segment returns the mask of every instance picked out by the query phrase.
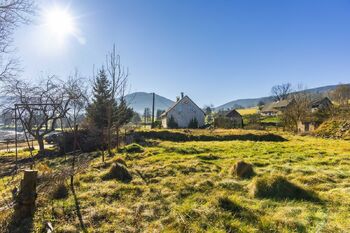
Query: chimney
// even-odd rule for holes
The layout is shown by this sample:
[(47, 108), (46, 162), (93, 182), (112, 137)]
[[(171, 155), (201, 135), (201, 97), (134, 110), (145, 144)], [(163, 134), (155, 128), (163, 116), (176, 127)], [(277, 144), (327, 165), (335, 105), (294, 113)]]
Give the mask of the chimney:
[(176, 98), (176, 102), (177, 102), (181, 99), (180, 98), (178, 95)]
[(184, 96), (184, 92), (181, 92), (181, 100)]

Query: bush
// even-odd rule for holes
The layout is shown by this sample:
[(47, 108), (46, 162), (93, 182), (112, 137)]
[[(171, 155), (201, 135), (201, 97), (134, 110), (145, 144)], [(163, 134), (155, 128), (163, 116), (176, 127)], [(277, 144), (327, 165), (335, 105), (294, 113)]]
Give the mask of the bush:
[(122, 150), (123, 152), (134, 153), (140, 153), (144, 152), (144, 148), (138, 144), (136, 143), (132, 143), (132, 144), (125, 146)]
[[(84, 152), (90, 152), (98, 150), (105, 150), (107, 147), (106, 143), (102, 140), (103, 136), (101, 132), (84, 129), (85, 130), (79, 130), (77, 133), (77, 149), (81, 149)], [(58, 137), (57, 143), (61, 153), (67, 152), (66, 153), (73, 151), (74, 147), (74, 132), (70, 131), (71, 132), (64, 132), (62, 137)], [(115, 141), (112, 141), (113, 145), (116, 145)]]
[(54, 186), (54, 187), (51, 193), (51, 198), (54, 199), (64, 199), (68, 197), (69, 192), (67, 187), (64, 182), (62, 182), (58, 184)]
[(187, 141), (230, 141), (234, 140), (251, 141), (267, 141), (280, 142), (287, 141), (286, 139), (279, 135), (274, 134), (270, 133), (264, 134), (254, 134), (250, 133), (246, 134), (221, 135), (201, 135), (187, 134), (183, 132), (177, 132), (166, 130), (160, 130), (158, 131), (139, 131), (134, 133), (135, 140), (139, 142), (143, 141), (145, 139), (156, 139), (168, 141), (182, 142)]
[(306, 200), (311, 201), (315, 201), (319, 200), (315, 193), (311, 191), (302, 188), (297, 185), (292, 183), (282, 176), (267, 176), (259, 178), (255, 178), (251, 186), (251, 192), (254, 197), (262, 198), (283, 199)]
[(250, 178), (255, 175), (252, 164), (247, 163), (243, 161), (239, 161), (233, 166), (231, 174), (239, 177), (242, 178)]
[(122, 182), (128, 183), (129, 182), (132, 180), (132, 176), (124, 165), (119, 163), (114, 163), (111, 167), (109, 171), (102, 177), (105, 180), (116, 179)]

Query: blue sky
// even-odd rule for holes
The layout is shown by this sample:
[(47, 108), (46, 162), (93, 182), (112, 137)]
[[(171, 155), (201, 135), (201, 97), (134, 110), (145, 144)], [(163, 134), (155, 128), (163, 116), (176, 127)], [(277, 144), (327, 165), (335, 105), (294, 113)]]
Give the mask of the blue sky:
[(68, 77), (77, 67), (81, 74), (91, 78), (93, 66), (100, 67), (105, 60), (105, 55), (115, 42), (123, 64), (130, 69), (130, 92), (137, 91), (154, 92), (174, 100), (182, 90), (201, 106), (208, 104), (219, 105), (238, 98), (251, 98), (269, 95), (272, 85), (288, 82), (296, 85), (300, 83), (310, 88), (326, 85), (350, 82), (350, 1), (334, 0), (263, 0), (220, 0), (216, 1), (202, 0), (126, 0), (104, 1), (91, 0), (77, 1), (45, 1), (38, 2), (44, 10), (56, 5), (63, 8), (68, 7), (70, 12), (75, 18), (75, 24), (79, 31), (79, 38), (72, 36), (66, 38), (62, 46), (45, 37), (45, 30), (39, 30), (43, 21), (42, 17), (39, 13), (33, 25), (21, 27), (16, 34), (15, 39), (18, 55), (21, 59), (24, 71), (23, 76), (29, 79), (35, 79), (42, 75), (55, 74), (62, 78)]

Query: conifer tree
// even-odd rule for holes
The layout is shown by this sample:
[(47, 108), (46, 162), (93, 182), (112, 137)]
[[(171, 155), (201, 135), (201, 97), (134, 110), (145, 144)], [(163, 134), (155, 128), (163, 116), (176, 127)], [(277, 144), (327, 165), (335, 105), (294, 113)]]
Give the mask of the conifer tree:
[[(102, 68), (99, 72), (94, 81), (93, 92), (93, 97), (92, 102), (87, 108), (87, 117), (90, 123), (98, 129), (101, 130), (108, 126), (108, 119), (107, 112), (109, 109), (110, 104), (113, 100), (111, 93), (110, 86), (110, 82), (107, 77), (105, 70)], [(113, 108), (112, 109), (114, 116), (117, 111), (117, 107), (116, 103), (112, 103)]]

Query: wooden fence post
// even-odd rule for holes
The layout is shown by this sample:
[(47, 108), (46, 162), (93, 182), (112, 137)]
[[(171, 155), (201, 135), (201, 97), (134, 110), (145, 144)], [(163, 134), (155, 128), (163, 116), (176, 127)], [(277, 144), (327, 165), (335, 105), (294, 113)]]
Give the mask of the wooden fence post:
[(35, 203), (37, 195), (36, 191), (37, 179), (37, 174), (38, 172), (34, 170), (25, 170), (24, 173), (24, 177), (21, 181), (20, 185), (20, 189), (16, 198), (16, 203), (14, 208), (15, 210), (15, 216), (16, 220), (21, 220), (25, 218), (30, 217), (34, 214), (35, 208)]

